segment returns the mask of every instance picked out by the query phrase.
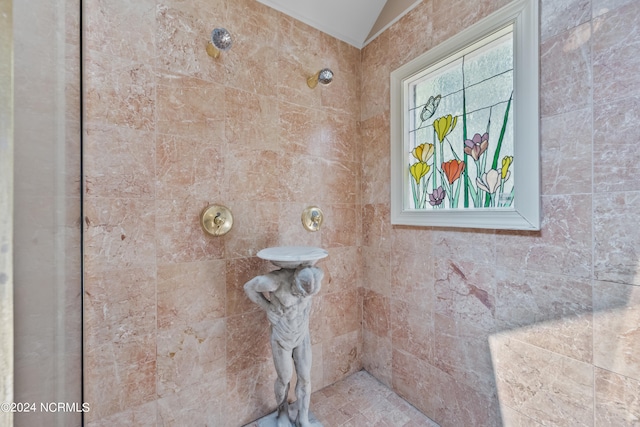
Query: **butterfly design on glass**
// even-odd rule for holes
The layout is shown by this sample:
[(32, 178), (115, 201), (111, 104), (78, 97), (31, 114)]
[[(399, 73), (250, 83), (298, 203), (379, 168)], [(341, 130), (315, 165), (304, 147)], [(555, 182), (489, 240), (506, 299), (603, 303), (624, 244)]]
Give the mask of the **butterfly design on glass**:
[(440, 94), (436, 96), (430, 96), (427, 102), (424, 106), (420, 114), (420, 118), (423, 123), (434, 115), (439, 105), (441, 98)]

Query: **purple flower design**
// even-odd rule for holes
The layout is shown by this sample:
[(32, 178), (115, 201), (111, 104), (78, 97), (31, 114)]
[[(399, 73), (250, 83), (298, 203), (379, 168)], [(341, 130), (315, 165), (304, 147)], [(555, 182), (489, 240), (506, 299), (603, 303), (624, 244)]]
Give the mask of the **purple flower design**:
[(434, 190), (434, 192), (429, 194), (429, 202), (431, 206), (436, 206), (441, 205), (445, 197), (445, 191), (442, 186), (439, 186), (438, 188)]
[(467, 154), (472, 156), (475, 161), (477, 161), (481, 155), (488, 148), (488, 144), (489, 134), (485, 133), (482, 135), (476, 133), (471, 140), (467, 139), (464, 143), (465, 143), (464, 152)]

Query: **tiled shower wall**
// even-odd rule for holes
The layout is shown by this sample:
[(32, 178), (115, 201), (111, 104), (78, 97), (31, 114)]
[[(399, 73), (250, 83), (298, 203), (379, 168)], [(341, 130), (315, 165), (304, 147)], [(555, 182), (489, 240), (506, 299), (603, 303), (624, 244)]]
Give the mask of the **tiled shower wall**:
[[(322, 264), (327, 273), (322, 293), (315, 299), (312, 328), (314, 358), (313, 385), (318, 390), (363, 366), (443, 426), (544, 425), (629, 425), (640, 417), (640, 408), (633, 396), (640, 394), (638, 252), (640, 236), (635, 215), (640, 205), (637, 154), (632, 136), (639, 114), (640, 5), (632, 0), (544, 0), (541, 4), (541, 133), (543, 226), (540, 232), (504, 232), (393, 227), (389, 226), (389, 72), (508, 2), (504, 0), (427, 0), (360, 51), (252, 1), (88, 1), (84, 4), (85, 117), (84, 136), (85, 202), (85, 400), (92, 403), (87, 425), (196, 425), (213, 420), (214, 425), (239, 425), (271, 410), (273, 370), (268, 347), (266, 318), (245, 299), (240, 287), (246, 280), (271, 268), (254, 257), (259, 248), (284, 244), (306, 244), (326, 247), (332, 255)], [(236, 217), (234, 228), (225, 238), (207, 238), (198, 227), (198, 211), (213, 202), (229, 205)], [(215, 61), (205, 54), (206, 35), (216, 26), (225, 26), (234, 36), (234, 48)], [(311, 203), (322, 207), (327, 221), (320, 233), (306, 233), (300, 226), (300, 212)], [(308, 90), (306, 76), (327, 65), (337, 73), (332, 86)]]
[(497, 0), (426, 0), (362, 50), (361, 130), (363, 227), (363, 363), (365, 368), (443, 426), (618, 426), (637, 425), (640, 415), (640, 234), (637, 216), (640, 205), (639, 153), (634, 136), (640, 116), (640, 2), (632, 0), (543, 0), (540, 5), (542, 228), (540, 232), (523, 232), (414, 228), (389, 225), (389, 72), (509, 2)]
[[(273, 384), (275, 377), (268, 340), (268, 323), (263, 313), (244, 296), (243, 283), (274, 268), (255, 257), (257, 250), (275, 245), (312, 245), (327, 248), (331, 256), (321, 262), (325, 272), (322, 292), (315, 297), (312, 315), (313, 385), (314, 391), (361, 369), (361, 299), (358, 288), (359, 184), (358, 142), (360, 51), (251, 0), (89, 0), (84, 2), (84, 129), (85, 325), (84, 400), (92, 405), (85, 417), (88, 426), (135, 425), (139, 426), (242, 425), (274, 409)], [(234, 213), (234, 227), (225, 237), (207, 237), (199, 227), (199, 212), (211, 202), (226, 205)], [(215, 61), (204, 51), (212, 28), (225, 26), (233, 35), (234, 47)], [(299, 216), (308, 205), (319, 205), (325, 213), (325, 223), (318, 234), (304, 231)], [(332, 86), (308, 89), (305, 78), (324, 67), (330, 67), (337, 75)]]

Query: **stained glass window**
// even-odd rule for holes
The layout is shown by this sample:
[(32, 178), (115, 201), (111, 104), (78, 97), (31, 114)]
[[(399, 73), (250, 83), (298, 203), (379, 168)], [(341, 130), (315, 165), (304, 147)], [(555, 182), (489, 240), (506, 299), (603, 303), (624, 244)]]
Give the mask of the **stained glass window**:
[(513, 0), (506, 5), (391, 72), (391, 223), (402, 225), (539, 230), (540, 224), (539, 115), (539, 26), (538, 0)]
[(458, 53), (425, 69), (408, 82), (408, 148), (406, 165), (410, 173), (410, 185), (404, 202), (412, 209), (505, 208), (514, 206), (514, 180), (512, 171), (518, 165), (513, 153), (513, 27), (509, 26), (483, 39)]

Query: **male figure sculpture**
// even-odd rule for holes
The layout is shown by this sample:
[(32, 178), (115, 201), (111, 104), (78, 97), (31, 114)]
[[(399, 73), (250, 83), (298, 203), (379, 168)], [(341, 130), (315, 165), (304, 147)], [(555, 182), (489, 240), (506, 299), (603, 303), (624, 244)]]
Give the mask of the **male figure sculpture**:
[(311, 308), (311, 297), (320, 290), (323, 271), (315, 267), (299, 267), (295, 269), (281, 269), (254, 278), (243, 286), (248, 297), (266, 311), (271, 327), (271, 346), (277, 377), (274, 388), (278, 408), (277, 417), (277, 426), (290, 426), (287, 397), (290, 381), (292, 377), (292, 357), (297, 376), (297, 382), (295, 390), (298, 413), (296, 420), (296, 427), (309, 427), (309, 408), (311, 387), (310, 383), (311, 367), (311, 348), (309, 332), (309, 315)]

